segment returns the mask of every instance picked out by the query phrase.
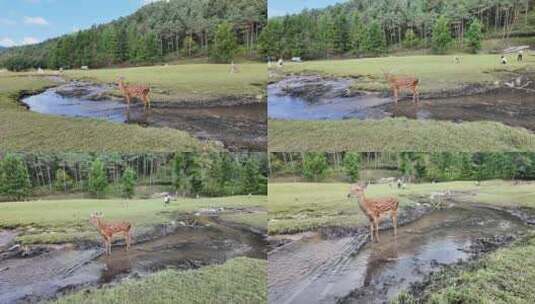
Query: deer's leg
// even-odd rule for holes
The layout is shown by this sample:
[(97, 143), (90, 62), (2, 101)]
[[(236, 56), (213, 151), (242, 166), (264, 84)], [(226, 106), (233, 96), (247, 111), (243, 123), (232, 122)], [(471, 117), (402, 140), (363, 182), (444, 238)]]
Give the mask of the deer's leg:
[(373, 243), (374, 240), (374, 227), (373, 222), (370, 221), (370, 238)]
[(397, 88), (394, 89), (394, 93), (395, 103), (397, 104), (399, 100), (399, 93)]
[(394, 236), (397, 236), (397, 212), (393, 212), (392, 215), (392, 221), (394, 229)]
[(374, 221), (375, 228), (375, 232), (376, 236), (375, 237), (377, 242), (379, 242), (380, 241), (379, 236), (379, 228), (378, 230), (379, 221), (380, 220), (376, 219)]

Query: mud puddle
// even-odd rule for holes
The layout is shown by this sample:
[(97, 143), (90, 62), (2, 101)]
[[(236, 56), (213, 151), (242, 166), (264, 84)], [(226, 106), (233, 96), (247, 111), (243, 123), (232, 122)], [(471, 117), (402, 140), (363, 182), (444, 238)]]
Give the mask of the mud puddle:
[(364, 235), (335, 239), (322, 239), (319, 235), (291, 243), (275, 250), (269, 254), (268, 275), (269, 303), (386, 303), (412, 283), (423, 280), (426, 274), (439, 269), (441, 266), (467, 260), (475, 256), (482, 251), (480, 239), (501, 236), (514, 236), (530, 229), (518, 219), (504, 212), (488, 209), (465, 207), (453, 207), (443, 210), (436, 211), (414, 222), (398, 228), (399, 236), (395, 240), (391, 230), (381, 232), (381, 243), (364, 243), (368, 238)]
[(67, 249), (43, 254), (28, 258), (13, 258), (0, 262), (0, 303), (32, 303), (57, 296), (69, 291), (78, 289), (84, 286), (100, 286), (104, 284), (117, 282), (126, 277), (134, 278), (142, 277), (153, 272), (165, 269), (192, 269), (212, 264), (218, 264), (237, 256), (245, 256), (257, 258), (266, 258), (265, 243), (262, 236), (240, 229), (220, 224), (215, 221), (202, 220), (207, 223), (201, 227), (187, 227), (179, 228), (176, 232), (153, 241), (133, 245), (127, 253), (124, 247), (113, 246), (111, 256), (101, 256), (100, 248), (87, 250)]
[(357, 118), (361, 119), (370, 118), (382, 118), (386, 115), (382, 111), (373, 107), (391, 102), (391, 100), (382, 96), (382, 94), (365, 92), (353, 91), (350, 88), (352, 81), (351, 79), (327, 79), (317, 76), (299, 76), (297, 77), (289, 77), (277, 83), (268, 85), (268, 117), (274, 119), (301, 120), (336, 120), (350, 118)]
[(507, 89), (503, 88), (493, 90), (483, 94), (442, 99), (424, 100), (419, 104), (415, 104), (409, 101), (401, 101), (398, 105), (390, 104), (378, 108), (394, 117), (405, 117), (413, 119), (428, 119), (445, 120), (457, 122), (470, 121), (497, 121), (513, 127), (523, 127), (530, 130), (535, 131), (535, 110), (533, 106), (535, 99), (533, 92), (517, 89)]
[[(333, 79), (327, 80), (317, 76), (290, 77), (280, 82), (268, 86), (268, 116), (273, 119), (300, 120), (337, 120), (354, 118), (359, 119), (382, 119), (388, 117), (405, 117), (413, 119), (432, 119), (458, 122), (469, 121), (497, 121), (513, 127), (523, 127), (535, 132), (535, 110), (532, 105), (535, 101), (535, 96), (531, 88), (498, 88), (474, 95), (445, 98), (436, 98), (430, 99), (422, 97), (420, 103), (416, 104), (412, 102), (412, 98), (405, 98), (395, 105), (392, 98), (385, 98), (383, 93), (357, 92), (351, 92), (350, 85), (352, 80), (344, 79)], [(528, 78), (523, 77), (523, 82), (531, 83)]]
[(106, 85), (98, 85), (81, 82), (71, 82), (60, 86), (49, 89), (42, 93), (24, 98), (22, 102), (32, 111), (45, 114), (74, 117), (78, 117), (102, 119), (117, 123), (128, 123), (154, 127), (167, 127), (185, 131), (202, 140), (210, 140), (220, 142), (229, 150), (234, 151), (246, 150), (251, 151), (265, 151), (267, 131), (265, 104), (260, 103), (230, 106), (210, 107), (182, 107), (152, 102), (153, 108), (149, 111), (144, 111), (142, 103), (136, 100), (129, 110), (123, 100), (109, 95), (111, 87)]

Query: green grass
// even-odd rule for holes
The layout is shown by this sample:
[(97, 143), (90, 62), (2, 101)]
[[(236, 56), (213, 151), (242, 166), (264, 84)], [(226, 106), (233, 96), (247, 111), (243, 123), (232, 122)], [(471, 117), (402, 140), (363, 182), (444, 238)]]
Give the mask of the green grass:
[[(268, 195), (269, 199), (268, 209), (269, 215), (268, 230), (269, 234), (277, 234), (294, 233), (332, 226), (352, 228), (367, 224), (367, 219), (358, 207), (357, 201), (346, 197), (349, 190), (349, 184), (339, 183), (270, 183)], [(404, 189), (391, 188), (387, 185), (369, 185), (366, 195), (371, 197), (394, 196), (400, 198), (400, 207), (404, 208), (414, 205), (416, 198), (428, 198), (432, 192), (451, 190), (456, 192), (456, 199), (464, 202), (487, 204), (503, 207), (521, 206), (535, 209), (535, 183), (528, 183), (516, 185), (509, 181), (484, 181), (479, 187), (473, 181), (459, 181), (457, 182), (410, 184)]]
[(210, 303), (231, 303), (240, 304), (267, 303), (267, 261), (241, 257), (230, 260), (222, 265), (204, 267), (198, 270), (184, 271), (167, 270), (159, 272), (139, 280), (126, 280), (115, 286), (107, 288), (85, 290), (61, 298), (50, 303), (63, 304), (88, 304), (92, 303), (97, 304), (129, 303), (134, 304), (155, 303), (189, 303), (193, 304)]
[(382, 71), (390, 71), (394, 74), (412, 75), (420, 78), (421, 92), (437, 92), (443, 90), (449, 90), (461, 88), (468, 84), (480, 84), (487, 85), (499, 80), (503, 77), (502, 73), (506, 73), (525, 68), (535, 69), (535, 56), (526, 56), (524, 63), (516, 63), (515, 55), (508, 55), (509, 64), (504, 66), (499, 63), (500, 55), (474, 55), (462, 54), (462, 64), (453, 64), (453, 55), (440, 56), (436, 55), (414, 56), (402, 56), (359, 59), (311, 61), (300, 64), (290, 63), (284, 67), (286, 73), (299, 73), (310, 74), (319, 73), (325, 75), (342, 76), (340, 77), (361, 76), (365, 78), (355, 80), (355, 86), (361, 89), (372, 90), (383, 90), (387, 88)]
[(9, 151), (35, 151), (58, 152), (74, 151), (95, 152), (107, 151), (124, 152), (136, 152), (149, 151), (154, 152), (215, 150), (214, 146), (209, 143), (203, 143), (185, 132), (167, 128), (145, 128), (135, 125), (117, 124), (101, 120), (81, 118), (70, 118), (46, 115), (28, 111), (17, 104), (17, 98), (20, 91), (35, 91), (53, 85), (53, 81), (45, 77), (33, 76), (27, 73), (18, 74), (4, 72), (0, 74), (0, 150)]
[(426, 288), (424, 295), (425, 300), (416, 302), (411, 296), (404, 295), (402, 300), (394, 301), (394, 303), (405, 304), (419, 303), (440, 304), (457, 303), (492, 304), (528, 304), (535, 303), (535, 256), (535, 237), (529, 240), (520, 242), (513, 247), (500, 249), (465, 268), (461, 268), (439, 272), (432, 276), (431, 285)]
[[(239, 207), (266, 207), (266, 196), (235, 196), (235, 197), (192, 199), (178, 199), (165, 208), (161, 199), (135, 200), (114, 199), (100, 200), (91, 199), (38, 201), (6, 203), (0, 204), (0, 228), (21, 228), (22, 234), (16, 239), (23, 244), (46, 243), (62, 243), (80, 240), (94, 240), (96, 236), (96, 230), (89, 223), (89, 215), (96, 211), (102, 211), (107, 221), (128, 221), (134, 224), (136, 232), (141, 232), (157, 224), (170, 222), (175, 219), (172, 215), (176, 213), (191, 213), (202, 208), (209, 208), (222, 207), (226, 208)], [(257, 227), (262, 227), (261, 216), (242, 219), (238, 216), (229, 220), (253, 225)], [(263, 224), (265, 230), (265, 217)]]
[(414, 120), (403, 118), (389, 118), (380, 120), (358, 120), (354, 119), (335, 121), (297, 121), (269, 120), (268, 146), (270, 152), (336, 151), (464, 151), (468, 152), (485, 151), (506, 151), (535, 150), (535, 135), (526, 129), (509, 127), (500, 123), (483, 121), (479, 122), (466, 122), (461, 124), (444, 121), (422, 120)]
[(89, 79), (96, 82), (115, 83), (120, 76), (125, 77), (127, 83), (138, 84), (149, 84), (153, 90), (153, 101), (202, 101), (228, 97), (242, 97), (256, 99), (258, 95), (264, 95), (267, 82), (267, 66), (262, 63), (239, 63), (240, 73), (230, 74), (230, 64), (185, 64), (161, 66), (114, 69), (104, 69), (84, 71), (80, 70), (71, 70), (65, 71), (65, 75), (70, 78), (81, 79)]

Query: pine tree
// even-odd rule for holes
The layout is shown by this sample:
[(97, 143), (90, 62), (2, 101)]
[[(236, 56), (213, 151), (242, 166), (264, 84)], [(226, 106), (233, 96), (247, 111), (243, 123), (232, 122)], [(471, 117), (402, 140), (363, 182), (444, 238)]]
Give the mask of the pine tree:
[(351, 47), (354, 53), (358, 54), (358, 53), (362, 52), (363, 43), (365, 38), (366, 32), (366, 30), (359, 14), (354, 14), (352, 23), (351, 27), (350, 36)]
[(312, 181), (319, 181), (323, 179), (327, 171), (328, 167), (327, 159), (323, 153), (309, 152), (310, 153), (305, 153), (303, 161), (303, 173), (306, 179)]
[(482, 45), (483, 34), (482, 33), (482, 26), (478, 19), (474, 19), (469, 28), (469, 29), (466, 34), (466, 37), (468, 41), (468, 46), (469, 50), (473, 53), (476, 53), (481, 49)]
[(445, 53), (448, 49), (452, 41), (452, 38), (449, 26), (449, 20), (445, 16), (441, 16), (435, 23), (433, 28), (432, 39), (432, 46), (433, 52), (440, 54)]
[(18, 156), (7, 154), (4, 159), (0, 161), (0, 193), (9, 199), (19, 201), (25, 199), (30, 195), (31, 187), (28, 170), (23, 160)]
[(107, 175), (102, 162), (100, 159), (95, 159), (92, 164), (90, 170), (89, 175), (88, 186), (88, 190), (98, 198), (102, 197), (108, 185)]
[(370, 54), (377, 55), (384, 53), (386, 50), (386, 42), (384, 34), (382, 30), (381, 26), (377, 20), (373, 20), (367, 30), (366, 37), (363, 44), (363, 48), (365, 52)]
[(125, 197), (128, 198), (132, 198), (134, 194), (135, 190), (136, 178), (136, 174), (134, 170), (132, 168), (128, 167), (123, 173), (121, 179), (122, 192)]
[(238, 45), (236, 37), (232, 25), (228, 22), (225, 21), (218, 25), (215, 35), (215, 39), (213, 48), (211, 53), (211, 57), (213, 61), (220, 63), (230, 63), (234, 58), (238, 50)]
[(409, 49), (418, 47), (419, 43), (419, 39), (418, 38), (412, 29), (408, 29), (405, 33), (405, 36), (403, 41), (403, 45), (404, 47)]
[(347, 176), (349, 177), (351, 182), (354, 182), (358, 180), (360, 175), (360, 170), (361, 158), (359, 153), (349, 152), (348, 152), (344, 155), (343, 164), (344, 168)]

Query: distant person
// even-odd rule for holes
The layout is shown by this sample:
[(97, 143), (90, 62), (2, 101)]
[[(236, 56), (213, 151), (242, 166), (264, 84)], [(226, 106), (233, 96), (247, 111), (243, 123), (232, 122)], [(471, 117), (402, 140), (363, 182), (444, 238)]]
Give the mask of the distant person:
[(169, 195), (170, 194), (166, 194), (164, 198), (164, 206), (168, 206), (170, 204), (171, 198)]
[(517, 62), (522, 62), (523, 60), (523, 52), (524, 51), (520, 50), (517, 55)]
[(282, 58), (279, 58), (278, 63), (277, 64), (279, 68), (282, 68), (284, 63)]
[(505, 65), (506, 63), (507, 65), (507, 58), (503, 55), (501, 55), (501, 64)]
[(397, 185), (398, 189), (401, 189), (402, 185), (402, 183), (401, 179), (398, 179), (397, 181)]

